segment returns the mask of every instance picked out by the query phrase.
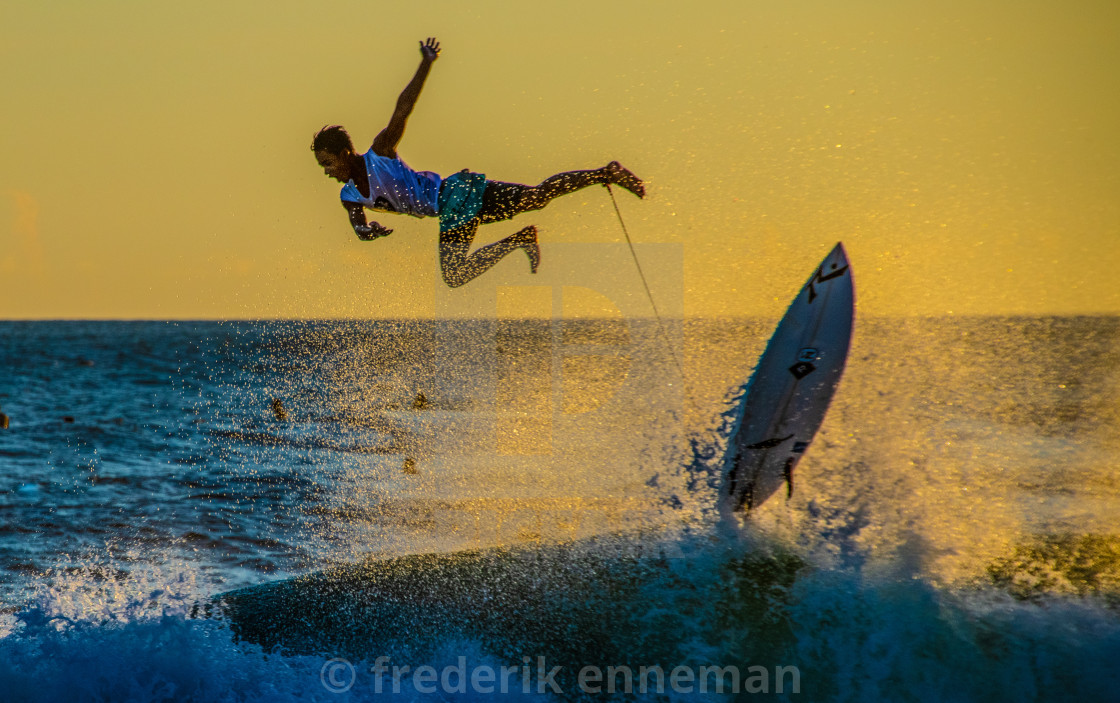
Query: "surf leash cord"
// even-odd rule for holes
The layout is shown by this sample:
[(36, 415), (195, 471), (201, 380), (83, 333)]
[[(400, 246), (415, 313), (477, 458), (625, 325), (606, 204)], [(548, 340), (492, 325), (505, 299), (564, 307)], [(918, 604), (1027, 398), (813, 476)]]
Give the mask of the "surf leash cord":
[(636, 252), (634, 245), (632, 241), (610, 184), (606, 183), (606, 188), (609, 194), (617, 217), (634, 262), (641, 281), (646, 293), (658, 324), (659, 329), (672, 359), (680, 374), (682, 386), (687, 389), (686, 377), (683, 366), (677, 356), (672, 343), (668, 335), (663, 321)]

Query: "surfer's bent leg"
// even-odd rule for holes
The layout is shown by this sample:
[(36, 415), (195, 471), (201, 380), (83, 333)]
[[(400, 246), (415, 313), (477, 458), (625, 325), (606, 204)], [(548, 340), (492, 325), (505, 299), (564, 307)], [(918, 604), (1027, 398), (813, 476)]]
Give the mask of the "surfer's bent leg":
[(539, 260), (539, 247), (537, 243), (537, 232), (535, 227), (529, 226), (499, 241), (481, 248), (471, 253), (470, 249), (479, 225), (479, 218), (476, 217), (463, 226), (440, 233), (440, 262), (443, 279), (449, 287), (454, 288), (464, 285), (491, 268), (510, 252), (520, 248), (525, 250), (530, 260), (531, 270), (535, 274)]

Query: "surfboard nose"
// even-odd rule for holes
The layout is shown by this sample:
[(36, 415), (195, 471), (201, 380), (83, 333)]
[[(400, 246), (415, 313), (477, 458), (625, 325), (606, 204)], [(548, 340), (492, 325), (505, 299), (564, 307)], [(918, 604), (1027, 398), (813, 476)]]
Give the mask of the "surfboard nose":
[(837, 270), (850, 265), (847, 254), (842, 242), (837, 243), (823, 261), (822, 268), (825, 268), (826, 273), (830, 270)]

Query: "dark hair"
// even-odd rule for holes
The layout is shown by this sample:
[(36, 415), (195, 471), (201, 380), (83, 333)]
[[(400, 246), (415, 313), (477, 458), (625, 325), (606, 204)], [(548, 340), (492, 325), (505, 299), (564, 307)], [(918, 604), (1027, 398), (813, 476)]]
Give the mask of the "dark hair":
[(354, 149), (350, 136), (343, 127), (336, 125), (323, 127), (315, 136), (311, 147), (312, 151), (323, 151), (337, 155), (349, 150), (353, 153)]

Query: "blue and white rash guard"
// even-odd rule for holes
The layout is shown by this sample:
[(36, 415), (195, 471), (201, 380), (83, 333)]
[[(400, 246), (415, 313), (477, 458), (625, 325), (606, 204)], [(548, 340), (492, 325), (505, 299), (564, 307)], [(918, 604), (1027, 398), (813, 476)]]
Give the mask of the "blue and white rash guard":
[(441, 179), (438, 174), (427, 171), (415, 172), (398, 157), (393, 159), (379, 156), (372, 149), (363, 154), (371, 190), (369, 198), (363, 196), (352, 180), (342, 188), (340, 196), (343, 202), (358, 203), (368, 208), (411, 215), (416, 217), (435, 216), (439, 213), (439, 196)]

